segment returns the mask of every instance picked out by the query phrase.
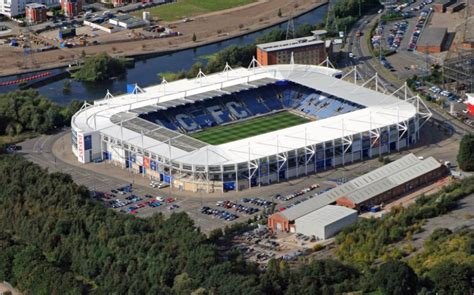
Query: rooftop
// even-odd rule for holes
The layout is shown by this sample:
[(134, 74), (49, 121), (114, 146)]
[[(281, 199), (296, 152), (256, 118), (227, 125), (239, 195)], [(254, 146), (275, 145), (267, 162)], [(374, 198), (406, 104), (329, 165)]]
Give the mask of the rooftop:
[(34, 9), (47, 8), (45, 5), (38, 3), (29, 3), (25, 5), (27, 6), (26, 7)]
[(447, 28), (445, 27), (429, 27), (423, 30), (420, 40), (418, 42), (418, 46), (442, 46), (442, 44), (444, 40), (447, 33)]
[(287, 40), (273, 42), (261, 44), (258, 44), (257, 47), (264, 51), (270, 52), (273, 51), (283, 50), (301, 47), (305, 46), (309, 46), (318, 44), (325, 43), (324, 41), (317, 37), (311, 36), (309, 37), (305, 37)]
[(304, 216), (299, 219), (302, 221), (310, 222), (312, 224), (316, 224), (324, 226), (329, 225), (341, 219), (354, 214), (357, 214), (357, 211), (352, 209), (341, 206), (333, 205), (327, 205)]

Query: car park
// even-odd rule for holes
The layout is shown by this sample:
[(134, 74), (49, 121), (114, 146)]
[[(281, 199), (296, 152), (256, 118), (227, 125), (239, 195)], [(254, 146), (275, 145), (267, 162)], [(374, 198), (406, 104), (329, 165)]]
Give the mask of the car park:
[(169, 206), (168, 209), (171, 210), (178, 209), (179, 207), (179, 205), (175, 204), (173, 204)]
[(238, 218), (239, 216), (235, 214), (225, 211), (226, 210), (213, 209), (209, 207), (202, 207), (200, 211), (201, 211), (201, 213), (208, 215), (212, 215), (221, 219), (228, 221), (232, 221)]
[(309, 192), (314, 190), (320, 186), (318, 184), (314, 184), (310, 186), (285, 196), (279, 195), (275, 196), (275, 199), (282, 201), (288, 201), (295, 198), (303, 195)]
[(146, 204), (150, 207), (154, 208), (157, 207), (161, 206), (161, 203), (156, 201), (148, 201)]
[(224, 201), (218, 201), (216, 204), (217, 206), (229, 209), (233, 209), (237, 212), (238, 212), (249, 214), (253, 214), (259, 211), (259, 209), (258, 208), (250, 207), (245, 205), (239, 204), (236, 203), (231, 201), (226, 200)]
[(439, 87), (435, 86), (432, 86), (430, 89), (430, 91), (436, 94), (440, 93), (442, 91)]
[(126, 197), (125, 199), (130, 201), (133, 202), (138, 202), (142, 200), (142, 198), (138, 196), (132, 194), (132, 195)]
[(452, 94), (448, 91), (444, 90), (440, 92), (440, 95), (447, 97), (451, 95)]

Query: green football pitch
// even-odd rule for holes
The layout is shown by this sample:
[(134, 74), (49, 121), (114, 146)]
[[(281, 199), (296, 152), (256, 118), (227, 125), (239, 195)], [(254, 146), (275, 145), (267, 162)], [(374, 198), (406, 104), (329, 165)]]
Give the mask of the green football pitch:
[[(179, 0), (177, 2), (145, 9), (148, 11), (154, 16), (165, 21), (173, 21), (215, 11), (223, 10), (256, 2), (256, 0)], [(142, 10), (133, 14), (141, 17)]]
[(197, 139), (210, 144), (215, 145), (221, 144), (261, 134), (266, 133), (309, 122), (309, 120), (286, 111), (270, 115), (223, 126), (210, 127), (210, 128), (190, 135)]

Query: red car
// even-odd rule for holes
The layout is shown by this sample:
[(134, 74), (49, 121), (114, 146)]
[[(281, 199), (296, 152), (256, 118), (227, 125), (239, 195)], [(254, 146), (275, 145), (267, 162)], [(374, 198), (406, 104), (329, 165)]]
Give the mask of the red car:
[(138, 208), (142, 208), (146, 206), (145, 205), (144, 203), (140, 203), (136, 205)]
[(286, 210), (286, 208), (284, 207), (280, 207), (279, 210), (280, 212)]
[(172, 203), (176, 200), (174, 198), (168, 197), (170, 198), (166, 198), (165, 201), (167, 203)]

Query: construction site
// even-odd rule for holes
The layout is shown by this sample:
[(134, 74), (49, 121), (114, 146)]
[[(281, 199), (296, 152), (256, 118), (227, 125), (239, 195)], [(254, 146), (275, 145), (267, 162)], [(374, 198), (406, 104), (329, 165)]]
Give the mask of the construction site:
[[(304, 14), (327, 3), (325, 1), (303, 0), (299, 1), (296, 8), (294, 4), (281, 0), (277, 0), (270, 2), (262, 1), (229, 9), (170, 22), (152, 19), (144, 12), (143, 19), (147, 19), (150, 23), (138, 25), (143, 20), (131, 14), (118, 12), (107, 20), (107, 13), (80, 14), (77, 19), (66, 21), (49, 21), (40, 25), (35, 24), (24, 28), (12, 21), (5, 24), (12, 30), (9, 34), (0, 34), (0, 47), (2, 51), (0, 75), (6, 75), (17, 74), (26, 70), (33, 71), (66, 66), (73, 64), (87, 55), (91, 55), (101, 52), (106, 52), (115, 56), (147, 56), (187, 49), (229, 39), (235, 37), (246, 35), (285, 21), (290, 17)], [(20, 55), (30, 53), (36, 56), (35, 61), (24, 62)], [(25, 34), (25, 28), (30, 28), (29, 33)], [(280, 9), (283, 16), (277, 16)]]

